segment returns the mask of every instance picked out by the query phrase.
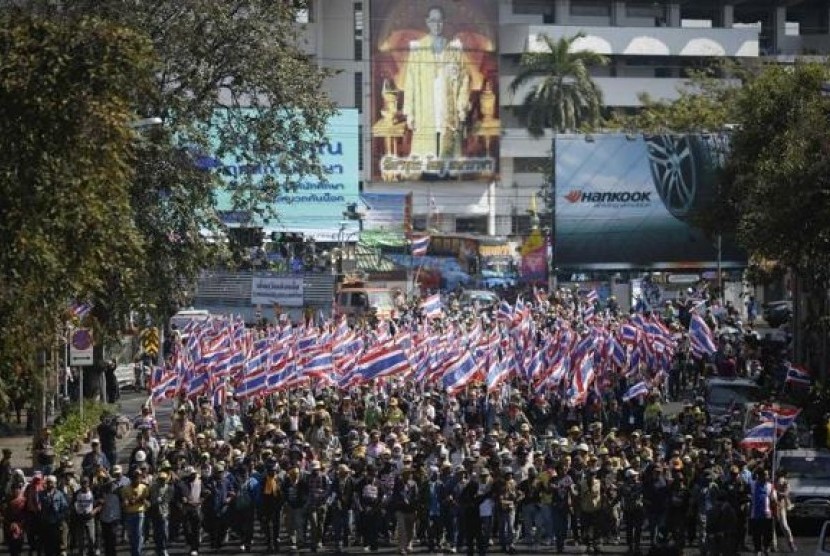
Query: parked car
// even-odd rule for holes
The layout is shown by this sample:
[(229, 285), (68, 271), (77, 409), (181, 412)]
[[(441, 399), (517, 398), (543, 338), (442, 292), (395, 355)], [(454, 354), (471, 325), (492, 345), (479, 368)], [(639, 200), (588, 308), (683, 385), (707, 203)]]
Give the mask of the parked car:
[(763, 310), (763, 318), (770, 327), (776, 328), (790, 321), (792, 317), (792, 301), (782, 300), (780, 301), (776, 301), (765, 304)]
[(706, 380), (704, 396), (708, 412), (714, 416), (722, 416), (736, 409), (745, 411), (748, 405), (753, 405), (762, 400), (763, 396), (761, 389), (754, 380), (741, 378), (732, 378), (714, 377)]
[(817, 547), (815, 553), (816, 556), (830, 556), (830, 521), (825, 521), (821, 529), (821, 532), (818, 538)]
[(793, 506), (788, 515), (793, 520), (816, 519), (826, 520), (830, 519), (830, 451), (809, 449), (800, 449), (796, 450), (779, 450), (776, 455), (776, 469), (786, 471), (790, 490), (790, 498)]
[(480, 311), (486, 311), (496, 306), (500, 300), (497, 294), (493, 292), (485, 290), (470, 290), (463, 292), (460, 298), (460, 304), (464, 307), (470, 307), (477, 305)]

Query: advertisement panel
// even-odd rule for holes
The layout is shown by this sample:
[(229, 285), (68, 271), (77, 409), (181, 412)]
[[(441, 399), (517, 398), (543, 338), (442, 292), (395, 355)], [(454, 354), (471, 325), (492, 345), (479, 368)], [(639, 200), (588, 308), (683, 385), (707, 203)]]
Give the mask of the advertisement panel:
[(409, 180), (490, 180), (498, 170), (500, 124), (498, 108), (498, 0), (373, 0), (371, 5), (372, 67), (372, 180), (385, 182)]
[(272, 305), (277, 304), (284, 307), (299, 307), (303, 306), (303, 276), (255, 276), (252, 278), (251, 293), (251, 305)]
[[(324, 176), (323, 180), (310, 176), (297, 176), (295, 189), (282, 191), (269, 202), (277, 217), (252, 217), (249, 212), (234, 210), (232, 203), (232, 191), (241, 175), (252, 177), (254, 184), (265, 176), (276, 173), (276, 164), (263, 163), (253, 165), (247, 162), (241, 149), (225, 153), (220, 157), (205, 157), (201, 159), (202, 165), (219, 173), (225, 185), (216, 192), (216, 209), (226, 225), (261, 226), (267, 231), (302, 233), (313, 237), (319, 241), (338, 241), (348, 234), (356, 235), (358, 224), (354, 221), (346, 223), (346, 230), (341, 230), (341, 223), (348, 204), (356, 203), (358, 199), (359, 166), (358, 161), (358, 113), (356, 109), (342, 109), (328, 120), (325, 142), (320, 147), (319, 152)], [(214, 140), (213, 152), (220, 150)]]
[(547, 286), (548, 278), (548, 262), (547, 243), (546, 239), (538, 229), (534, 229), (522, 245), (521, 251), (520, 272), (521, 282), (525, 284), (531, 284)]
[[(714, 267), (718, 258), (717, 240), (707, 236), (694, 223), (717, 195), (716, 173), (728, 148), (727, 137), (720, 135), (642, 135), (604, 134), (600, 135), (559, 135), (555, 140), (556, 189), (555, 194), (555, 265), (560, 268), (685, 268)], [(745, 266), (747, 255), (725, 236), (722, 241), (721, 256), (724, 266)]]
[(411, 193), (407, 194), (387, 193), (361, 193), (361, 199), (363, 206), (363, 230), (398, 232), (404, 233), (411, 230), (411, 215), (412, 197)]

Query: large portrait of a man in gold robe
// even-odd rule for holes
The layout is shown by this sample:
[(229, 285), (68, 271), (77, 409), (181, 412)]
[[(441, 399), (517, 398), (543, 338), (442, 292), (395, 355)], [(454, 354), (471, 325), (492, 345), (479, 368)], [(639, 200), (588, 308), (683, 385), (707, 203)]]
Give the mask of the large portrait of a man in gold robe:
[(484, 179), (492, 177), (497, 170), (499, 125), (497, 95), (498, 74), (496, 44), (496, 0), (479, 0), (432, 2), (413, 0), (374, 0), (371, 11), (373, 44), (373, 178), (383, 181), (430, 179)]

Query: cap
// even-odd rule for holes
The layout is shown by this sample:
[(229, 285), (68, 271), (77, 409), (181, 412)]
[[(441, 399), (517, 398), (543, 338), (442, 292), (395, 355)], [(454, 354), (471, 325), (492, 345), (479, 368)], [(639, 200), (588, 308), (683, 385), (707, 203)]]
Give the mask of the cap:
[(311, 462), (310, 469), (313, 470), (320, 470), (321, 468), (321, 464), (319, 460), (314, 460)]
[(147, 458), (146, 453), (142, 450), (138, 450), (135, 454), (134, 458), (136, 462), (141, 463), (145, 462)]
[(90, 442), (90, 444), (100, 444), (100, 440), (97, 438), (92, 438)]
[(114, 475), (121, 474), (123, 471), (121, 466), (119, 465), (114, 465), (111, 470), (112, 474)]
[(185, 467), (184, 471), (183, 472), (183, 476), (187, 477), (191, 476), (195, 476), (197, 473), (195, 467), (189, 465), (189, 466)]

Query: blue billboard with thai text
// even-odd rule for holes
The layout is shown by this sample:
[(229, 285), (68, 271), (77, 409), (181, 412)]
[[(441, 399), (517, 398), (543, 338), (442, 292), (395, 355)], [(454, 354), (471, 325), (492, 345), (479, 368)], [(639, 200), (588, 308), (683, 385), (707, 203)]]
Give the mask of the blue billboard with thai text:
[[(227, 226), (250, 226), (261, 227), (267, 232), (301, 233), (320, 241), (351, 241), (357, 239), (358, 222), (343, 220), (348, 205), (359, 201), (358, 187), (359, 171), (358, 113), (356, 109), (341, 109), (328, 120), (325, 140), (318, 146), (323, 179), (311, 175), (299, 176), (291, 180), (291, 187), (281, 190), (261, 208), (266, 209), (261, 216), (252, 215), (250, 211), (237, 210), (232, 201), (233, 190), (240, 181), (247, 180), (253, 186), (267, 176), (276, 174), (278, 165), (267, 162), (251, 164), (240, 154), (241, 149), (209, 160), (211, 168), (218, 173), (223, 183), (215, 195), (216, 210)], [(214, 152), (219, 151), (214, 141)]]

